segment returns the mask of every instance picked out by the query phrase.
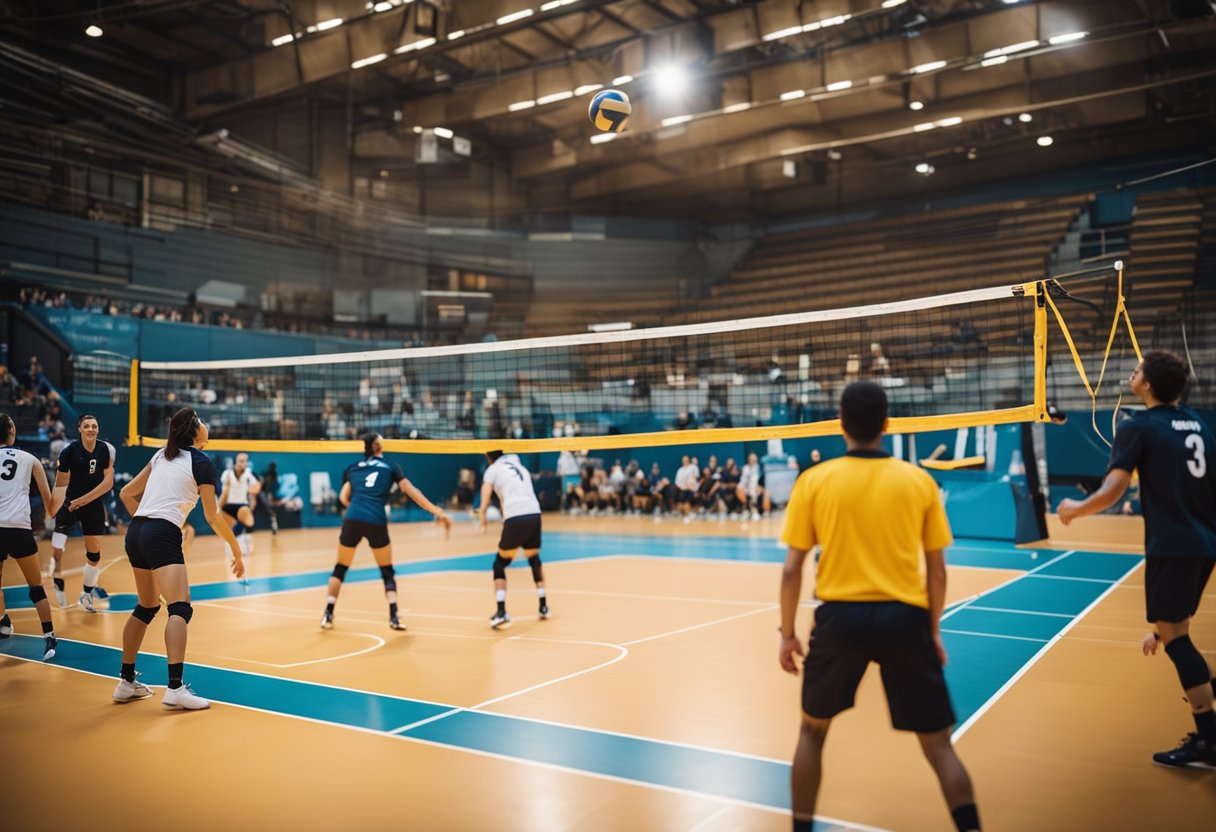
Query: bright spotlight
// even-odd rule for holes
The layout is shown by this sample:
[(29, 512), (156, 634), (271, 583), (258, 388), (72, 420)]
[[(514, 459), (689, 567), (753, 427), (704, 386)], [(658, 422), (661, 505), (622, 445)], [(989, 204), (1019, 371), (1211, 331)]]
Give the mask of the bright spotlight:
[(90, 25), (86, 28), (85, 33), (88, 37), (95, 38), (103, 37), (103, 32), (102, 28), (96, 25)]
[(652, 84), (662, 95), (679, 95), (686, 91), (690, 83), (689, 73), (685, 67), (675, 64), (668, 64), (655, 69), (652, 75)]

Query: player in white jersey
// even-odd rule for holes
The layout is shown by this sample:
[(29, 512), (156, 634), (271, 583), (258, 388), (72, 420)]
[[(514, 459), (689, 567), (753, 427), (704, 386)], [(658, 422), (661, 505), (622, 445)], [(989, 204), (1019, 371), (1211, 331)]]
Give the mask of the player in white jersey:
[(220, 503), (223, 512), (236, 521), (233, 530), (244, 554), (249, 556), (253, 551), (253, 545), (250, 533), (254, 525), (252, 501), (261, 489), (261, 484), (249, 468), (249, 455), (242, 452), (237, 455), (233, 469), (225, 471), (221, 478), (221, 493)]
[(504, 629), (510, 626), (511, 618), (506, 609), (506, 569), (519, 548), (523, 548), (531, 567), (539, 598), (539, 616), (543, 621), (549, 614), (540, 554), (542, 530), (540, 506), (535, 494), (531, 476), (516, 454), (504, 454), (500, 451), (489, 451), (486, 455), (491, 464), (484, 473), (480, 505), (480, 527), (484, 532), (487, 528), (486, 513), (492, 494), (497, 494), (502, 507), (504, 523), (493, 568), (497, 607), (496, 613), (491, 617), (492, 629)]
[(83, 413), (78, 419), (79, 440), (66, 445), (59, 455), (53, 498), (60, 508), (55, 517), (52, 544), (51, 568), (56, 599), (61, 607), (67, 607), (65, 582), (62, 573), (62, 561), (69, 534), (78, 523), (84, 536), (86, 562), (83, 569), (82, 591), (78, 601), (80, 607), (90, 613), (96, 613), (95, 600), (100, 593), (98, 585), (101, 536), (106, 532), (106, 516), (102, 499), (112, 490), (116, 450), (110, 443), (98, 440), (99, 424), (95, 416)]
[(151, 688), (136, 681), (135, 662), (147, 628), (159, 610), (159, 596), (167, 601), (169, 618), (164, 633), (169, 683), (162, 703), (166, 708), (193, 710), (208, 708), (210, 703), (182, 683), (188, 625), (193, 613), (182, 546), (182, 528), (195, 504), (201, 499), (206, 518), (213, 531), (226, 542), (232, 554), (231, 572), (238, 578), (245, 574), (240, 546), (216, 503), (215, 484), (218, 477), (212, 461), (201, 452), (209, 437), (208, 428), (191, 408), (181, 408), (170, 418), (168, 442), (139, 474), (121, 490), (121, 498), (133, 518), (126, 535), (125, 547), (134, 575), (139, 600), (126, 623), (123, 634), (121, 678), (112, 698), (122, 703), (152, 695)]
[[(29, 497), (31, 478), (35, 483), (49, 516), (53, 516), (55, 508), (46, 475), (39, 460), (25, 451), (12, 447), (16, 437), (16, 425), (9, 415), (0, 413), (0, 491), (0, 571), (7, 557), (13, 557), (29, 586), (29, 597), (38, 613), (44, 638), (44, 661), (53, 658), (58, 647), (53, 627), (50, 602), (43, 587), (37, 544), (32, 532), (31, 513)], [(0, 593), (0, 638), (9, 638), (14, 630), (4, 606), (3, 593)]]

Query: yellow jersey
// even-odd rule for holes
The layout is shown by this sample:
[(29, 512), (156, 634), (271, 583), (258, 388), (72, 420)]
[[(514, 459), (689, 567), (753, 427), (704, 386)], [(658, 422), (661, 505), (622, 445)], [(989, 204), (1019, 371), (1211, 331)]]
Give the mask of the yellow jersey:
[(815, 590), (819, 600), (857, 602), (896, 601), (928, 609), (928, 598), (923, 565), (923, 550), (945, 548), (953, 541), (936, 482), (923, 469), (879, 451), (853, 451), (840, 458), (817, 465), (799, 476), (788, 503), (782, 541), (792, 547), (809, 552), (815, 545), (821, 546)]

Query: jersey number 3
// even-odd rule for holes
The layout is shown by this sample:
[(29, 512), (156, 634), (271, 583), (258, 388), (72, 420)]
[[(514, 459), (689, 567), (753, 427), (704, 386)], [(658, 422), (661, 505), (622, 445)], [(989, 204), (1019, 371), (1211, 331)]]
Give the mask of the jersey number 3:
[(0, 472), (0, 480), (10, 481), (14, 479), (19, 464), (14, 460), (6, 458), (0, 466), (4, 469), (2, 474)]
[(1185, 440), (1185, 445), (1194, 452), (1193, 458), (1187, 460), (1187, 467), (1191, 475), (1196, 478), (1201, 479), (1205, 476), (1207, 465), (1205, 444), (1200, 434), (1189, 434)]

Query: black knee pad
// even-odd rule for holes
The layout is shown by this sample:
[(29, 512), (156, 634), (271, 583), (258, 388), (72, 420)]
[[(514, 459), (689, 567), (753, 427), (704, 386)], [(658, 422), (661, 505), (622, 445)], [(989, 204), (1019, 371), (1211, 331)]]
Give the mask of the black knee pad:
[(506, 570), (511, 561), (497, 554), (493, 566), (493, 575), (495, 580), (506, 580)]
[(30, 587), (28, 594), (30, 601), (35, 604), (47, 598), (46, 590), (40, 585), (36, 586)]
[(1211, 678), (1208, 666), (1203, 656), (1193, 644), (1188, 634), (1171, 641), (1165, 648), (1166, 653), (1173, 662), (1184, 690), (1208, 684)]
[(348, 566), (340, 563), (336, 563), (331, 576), (343, 582), (349, 568)]
[(385, 592), (396, 591), (397, 588), (394, 575), (394, 569), (392, 565), (378, 567), (385, 587)]
[(145, 607), (137, 604), (132, 611), (132, 616), (146, 624), (150, 624), (160, 610), (160, 605), (153, 607)]
[(179, 601), (168, 604), (168, 613), (170, 617), (175, 616), (182, 618), (187, 624), (191, 620), (193, 613), (192, 605), (188, 602), (183, 602)]
[(91, 564), (95, 565), (99, 562), (101, 557), (100, 552), (86, 552), (86, 558)]
[(539, 582), (543, 581), (543, 576), (541, 558), (539, 553), (528, 558), (528, 562), (531, 568), (534, 581)]

